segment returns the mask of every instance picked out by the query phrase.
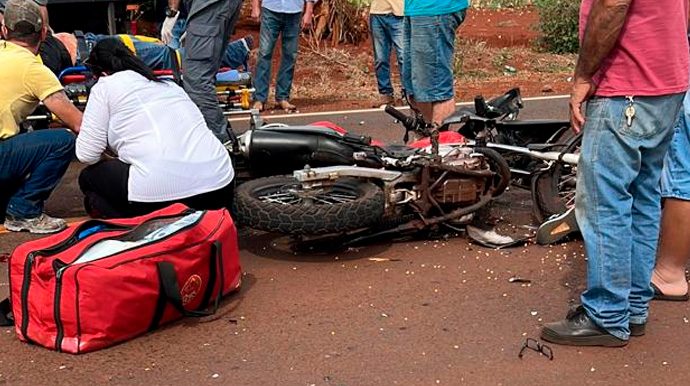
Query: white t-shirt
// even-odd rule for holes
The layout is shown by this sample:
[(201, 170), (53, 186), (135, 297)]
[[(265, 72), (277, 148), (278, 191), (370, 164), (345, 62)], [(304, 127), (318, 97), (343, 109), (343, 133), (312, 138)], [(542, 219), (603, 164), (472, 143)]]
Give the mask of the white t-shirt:
[(128, 200), (138, 202), (159, 202), (177, 200), (217, 190), (226, 186), (233, 180), (234, 172), (228, 152), (207, 127), (201, 113), (182, 88), (171, 82), (152, 82), (133, 71), (123, 71), (109, 76), (101, 77), (91, 91), (83, 117), (80, 133), (77, 138), (76, 153), (80, 161), (89, 164), (97, 163), (108, 146), (123, 162), (130, 164), (128, 186)]

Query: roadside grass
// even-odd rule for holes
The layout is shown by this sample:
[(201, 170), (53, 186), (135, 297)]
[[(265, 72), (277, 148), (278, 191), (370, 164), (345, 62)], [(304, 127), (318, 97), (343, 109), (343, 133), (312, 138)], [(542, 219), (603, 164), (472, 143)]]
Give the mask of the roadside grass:
[[(293, 93), (296, 98), (305, 99), (313, 99), (327, 101), (350, 100), (373, 100), (378, 96), (375, 76), (372, 69), (373, 60), (369, 51), (351, 50), (344, 48), (335, 48), (327, 47), (315, 48), (305, 47), (300, 49), (298, 66), (297, 71), (302, 72), (301, 76), (296, 76), (293, 85)], [(399, 85), (399, 79), (395, 70), (394, 78)], [(396, 91), (401, 88), (397, 85)]]
[(504, 77), (531, 77), (535, 75), (564, 75), (569, 76), (574, 70), (576, 56), (571, 54), (559, 55), (540, 52), (532, 48), (522, 47), (509, 47), (499, 48), (488, 46), (485, 41), (480, 40), (459, 38), (456, 42), (456, 48), (454, 68), (454, 73), (456, 80), (473, 82)]

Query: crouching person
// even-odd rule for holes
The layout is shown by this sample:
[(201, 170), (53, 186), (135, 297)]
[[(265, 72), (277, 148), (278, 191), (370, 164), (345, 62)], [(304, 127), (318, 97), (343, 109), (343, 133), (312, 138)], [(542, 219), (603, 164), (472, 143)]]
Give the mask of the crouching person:
[(64, 220), (51, 217), (43, 213), (44, 203), (65, 173), (74, 154), (74, 135), (65, 129), (45, 130), (20, 134), (20, 123), (32, 113), (41, 101), (74, 132), (78, 132), (82, 114), (71, 104), (54, 74), (37, 59), (38, 47), (47, 35), (47, 12), (32, 0), (9, 0), (6, 6), (2, 31), (7, 40), (0, 40), (0, 161), (0, 214), (6, 210), (5, 228), (11, 231), (28, 231), (34, 233), (54, 233), (67, 227)]
[(131, 217), (146, 214), (179, 201), (195, 209), (217, 209), (231, 206), (234, 173), (229, 153), (207, 127), (202, 114), (183, 89), (172, 82), (157, 79), (151, 70), (119, 40), (106, 39), (96, 43), (86, 63), (99, 78), (92, 90), (85, 111), (80, 134), (76, 144), (76, 154), (80, 161), (92, 165), (83, 170), (79, 178), (79, 185), (85, 196), (85, 209), (92, 217), (109, 218)]

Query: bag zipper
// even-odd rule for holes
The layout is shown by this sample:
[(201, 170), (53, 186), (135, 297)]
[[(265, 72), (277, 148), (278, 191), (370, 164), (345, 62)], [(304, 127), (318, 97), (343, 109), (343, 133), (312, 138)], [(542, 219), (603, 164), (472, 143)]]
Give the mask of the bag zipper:
[[(22, 313), (21, 334), (27, 341), (32, 342), (28, 335), (28, 296), (31, 284), (31, 273), (36, 257), (41, 256), (45, 257), (54, 255), (62, 252), (68, 249), (81, 240), (78, 237), (84, 230), (100, 224), (107, 226), (83, 237), (82, 239), (89, 237), (104, 231), (111, 231), (122, 230), (135, 227), (131, 225), (123, 225), (100, 220), (89, 220), (76, 227), (69, 238), (53, 246), (39, 250), (30, 252), (24, 264), (24, 272), (21, 293), (21, 305)], [(190, 209), (187, 209), (175, 215), (168, 215), (171, 217), (177, 216), (194, 211)], [(86, 227), (87, 224), (94, 224)]]
[[(66, 264), (56, 269), (56, 284), (54, 300), (54, 316), (57, 332), (55, 343), (55, 348), (57, 352), (62, 352), (61, 348), (64, 337), (64, 327), (61, 318), (61, 312), (60, 308), (62, 285), (62, 279), (65, 271), (69, 268), (76, 266), (80, 268), (91, 265), (95, 262), (131, 251), (140, 248), (136, 247), (121, 251), (111, 255), (105, 256), (99, 259), (84, 263), (76, 264), (67, 264), (58, 260), (55, 261)], [(207, 211), (203, 211), (197, 220), (189, 224), (175, 232), (153, 242), (142, 245), (144, 247), (154, 245), (191, 228), (197, 225), (205, 218)], [(196, 212), (188, 209), (184, 212), (176, 215), (164, 216), (153, 218), (135, 227), (129, 232), (120, 235), (121, 237), (130, 233), (137, 227), (151, 221), (177, 217), (189, 214)], [(104, 240), (102, 239), (89, 245), (80, 256), (95, 244)]]
[[(24, 271), (21, 295), (22, 321), (21, 326), (21, 331), (22, 335), (27, 341), (31, 341), (27, 335), (29, 318), (28, 317), (28, 296), (30, 288), (32, 270), (36, 257), (41, 256), (45, 257), (60, 253), (68, 249), (78, 241), (78, 236), (83, 230), (84, 226), (91, 221), (88, 221), (77, 227), (69, 238), (51, 247), (30, 252), (24, 264)], [(88, 237), (103, 231), (114, 231), (124, 229), (126, 226), (100, 221), (94, 221), (100, 224), (113, 227), (101, 229), (86, 236)]]

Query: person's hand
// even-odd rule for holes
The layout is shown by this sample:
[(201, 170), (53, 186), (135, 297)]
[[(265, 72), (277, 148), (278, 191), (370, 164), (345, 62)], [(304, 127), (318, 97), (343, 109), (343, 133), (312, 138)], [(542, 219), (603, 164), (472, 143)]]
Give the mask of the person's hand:
[(260, 7), (254, 7), (253, 5), (251, 13), (251, 19), (256, 22), (260, 22), (261, 16), (261, 11)]
[(177, 21), (179, 16), (179, 12), (177, 12), (174, 17), (168, 17), (164, 20), (163, 25), (161, 31), (161, 39), (165, 45), (169, 45), (172, 40), (172, 32), (175, 25)]
[(570, 103), (570, 116), (571, 126), (575, 133), (580, 133), (585, 122), (583, 107), (586, 102), (591, 98), (595, 91), (596, 87), (592, 79), (579, 78), (575, 78), (572, 90), (569, 105)]
[(313, 14), (309, 12), (306, 12), (303, 17), (302, 22), (302, 28), (304, 29), (308, 29), (312, 27)]

